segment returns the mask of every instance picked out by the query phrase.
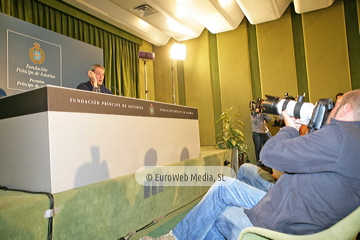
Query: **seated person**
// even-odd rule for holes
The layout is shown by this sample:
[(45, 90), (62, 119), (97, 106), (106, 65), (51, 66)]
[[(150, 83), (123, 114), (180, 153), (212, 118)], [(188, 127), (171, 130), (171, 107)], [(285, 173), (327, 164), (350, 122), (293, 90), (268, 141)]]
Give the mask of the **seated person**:
[[(264, 164), (284, 172), (275, 185), (267, 192), (260, 190), (238, 180), (228, 177), (221, 181), (217, 181), (209, 190), (202, 200), (177, 224), (175, 228), (160, 239), (180, 239), (184, 240), (201, 239), (237, 239), (240, 233), (244, 228), (254, 226), (290, 234), (299, 235), (315, 233), (327, 229), (348, 215), (360, 205), (360, 162), (358, 158), (360, 151), (358, 144), (360, 140), (360, 89), (345, 93), (336, 103), (335, 107), (328, 117), (327, 124), (322, 128), (299, 138), (298, 125), (284, 111), (283, 114), (286, 125), (274, 137), (270, 138), (263, 148), (260, 154)], [(141, 239), (153, 239), (146, 236)]]
[(77, 89), (102, 93), (112, 94), (112, 92), (105, 86), (101, 84), (103, 84), (105, 68), (102, 65), (98, 64), (94, 64), (88, 72), (89, 81), (87, 82), (82, 83), (77, 86)]
[[(240, 166), (237, 176), (237, 179), (261, 190), (267, 192), (272, 188), (275, 183), (283, 173), (283, 172), (263, 166), (259, 167), (259, 166), (248, 163), (244, 163), (244, 164)], [(308, 127), (304, 124), (300, 126), (299, 131), (300, 136), (306, 135), (309, 131)]]

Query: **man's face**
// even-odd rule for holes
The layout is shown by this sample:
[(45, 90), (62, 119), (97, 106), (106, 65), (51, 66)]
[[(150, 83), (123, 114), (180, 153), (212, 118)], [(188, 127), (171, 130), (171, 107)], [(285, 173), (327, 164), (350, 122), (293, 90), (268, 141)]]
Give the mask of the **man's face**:
[(335, 106), (331, 111), (329, 115), (326, 123), (330, 123), (331, 119), (334, 119), (332, 118), (336, 119), (339, 109), (342, 107), (341, 101), (342, 103), (342, 98), (340, 98), (336, 101)]
[(97, 67), (94, 70), (95, 75), (96, 73), (97, 83), (98, 85), (102, 85), (104, 78), (104, 69)]

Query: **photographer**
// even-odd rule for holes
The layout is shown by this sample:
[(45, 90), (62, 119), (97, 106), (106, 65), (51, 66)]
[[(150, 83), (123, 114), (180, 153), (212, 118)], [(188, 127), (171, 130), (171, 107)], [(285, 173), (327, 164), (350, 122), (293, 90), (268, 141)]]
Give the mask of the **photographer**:
[[(319, 130), (300, 137), (299, 126), (284, 110), (283, 114), (286, 125), (266, 144), (261, 154), (263, 160), (265, 164), (281, 171), (285, 172), (279, 180), (267, 193), (235, 179), (225, 177), (225, 181), (218, 181), (212, 186), (204, 197), (176, 226), (173, 230), (157, 239), (179, 240), (188, 239), (238, 239), (240, 232), (245, 228), (255, 226), (289, 234), (300, 235), (316, 233), (329, 228), (347, 216), (360, 205), (360, 178), (359, 174), (360, 164), (358, 158), (360, 151), (358, 144), (360, 140), (360, 89), (346, 93), (338, 101), (327, 119), (327, 124)], [(154, 239), (146, 236), (140, 239), (145, 240)]]
[(262, 146), (264, 145), (268, 138), (266, 134), (265, 134), (267, 127), (265, 123), (270, 122), (271, 118), (266, 114), (265, 113), (261, 113), (261, 108), (259, 107), (261, 104), (263, 100), (258, 98), (256, 106), (251, 113), (251, 118), (252, 134), (255, 150), (256, 160), (259, 161), (259, 156)]

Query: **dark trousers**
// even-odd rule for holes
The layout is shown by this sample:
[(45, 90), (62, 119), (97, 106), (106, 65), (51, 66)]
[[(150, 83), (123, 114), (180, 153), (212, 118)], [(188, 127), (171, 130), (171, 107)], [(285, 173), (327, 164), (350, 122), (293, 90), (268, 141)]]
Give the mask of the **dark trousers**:
[(268, 138), (267, 138), (266, 134), (262, 133), (252, 132), (252, 134), (255, 150), (256, 159), (258, 162), (260, 158), (259, 156), (262, 146), (264, 145)]

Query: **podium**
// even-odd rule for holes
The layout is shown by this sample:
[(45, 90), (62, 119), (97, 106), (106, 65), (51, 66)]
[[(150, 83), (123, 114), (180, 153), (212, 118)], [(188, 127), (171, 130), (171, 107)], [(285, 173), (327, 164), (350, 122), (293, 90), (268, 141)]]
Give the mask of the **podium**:
[(44, 87), (11, 96), (0, 98), (0, 135), (2, 142), (0, 146), (0, 184), (6, 187), (32, 191), (41, 191), (56, 193), (97, 182), (135, 172), (142, 166), (160, 166), (200, 156), (200, 145), (198, 119), (198, 110), (193, 108), (157, 102), (110, 95), (48, 85)]

